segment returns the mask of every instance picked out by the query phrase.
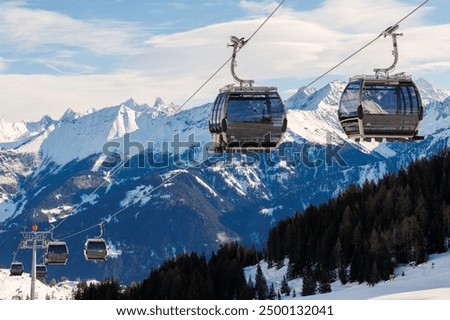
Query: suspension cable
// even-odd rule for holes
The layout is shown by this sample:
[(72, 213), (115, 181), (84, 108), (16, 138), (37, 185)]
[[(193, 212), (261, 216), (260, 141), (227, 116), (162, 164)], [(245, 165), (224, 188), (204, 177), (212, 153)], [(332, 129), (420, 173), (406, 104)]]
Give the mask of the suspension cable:
[[(161, 125), (155, 129), (149, 137), (149, 139), (161, 130), (177, 112), (178, 112), (188, 103), (231, 61), (232, 57), (230, 57), (204, 82), (202, 84), (183, 104), (178, 107), (172, 115), (168, 116), (166, 120)], [(375, 38), (343, 60), (322, 74), (306, 86), (307, 88), (313, 84), (347, 61), (382, 37), (387, 28)], [(246, 41), (246, 43), (250, 41), (277, 11), (286, 0), (282, 0), (278, 5)], [(113, 218), (131, 206), (138, 202), (132, 202), (101, 221), (102, 224)], [(148, 194), (152, 193), (159, 188), (185, 171), (179, 171), (151, 190), (150, 190)], [(64, 240), (98, 227), (99, 223), (62, 238), (60, 240)], [(394, 25), (398, 25), (426, 4), (430, 0), (427, 0), (400, 20)], [(85, 200), (78, 204), (74, 211), (80, 207), (83, 204), (108, 181), (104, 180)], [(109, 177), (118, 172), (129, 159), (122, 161), (119, 166), (115, 167)], [(58, 227), (67, 219), (73, 214), (71, 214), (62, 219), (53, 229)], [(237, 52), (243, 48), (243, 46), (238, 49)]]
[[(378, 40), (379, 38), (383, 37), (386, 31), (392, 27), (389, 27), (381, 32), (378, 36), (353, 53), (349, 56), (328, 70), (323, 73), (318, 77), (305, 86), (306, 88), (309, 87), (340, 66), (368, 47)], [(392, 25), (394, 26), (398, 25), (417, 11), (426, 4), (430, 0), (426, 0), (420, 5), (396, 23)]]
[[(61, 240), (65, 240), (88, 231), (97, 227), (101, 224), (102, 225), (107, 223), (130, 207), (138, 203), (139, 201), (140, 200), (136, 201), (133, 201), (129, 203), (125, 206), (120, 209), (113, 214), (108, 216), (107, 218), (103, 218), (103, 220), (98, 224), (91, 226), (77, 232), (71, 234), (62, 238), (61, 239)], [(172, 180), (179, 175), (185, 171), (181, 170), (180, 171), (173, 175), (168, 178), (148, 192), (147, 195), (150, 195), (155, 191)]]
[[(147, 140), (149, 140), (156, 134), (169, 122), (171, 118), (187, 105), (219, 72), (233, 59), (230, 56), (207, 80), (203, 82), (197, 90), (195, 90), (193, 94), (189, 96), (187, 100), (177, 108), (175, 110), (172, 115), (168, 116), (166, 120), (155, 129), (148, 138)], [(266, 18), (258, 27), (246, 41), (247, 44), (274, 15), (278, 11), (282, 5), (286, 0), (282, 0), (277, 6)], [(74, 208), (72, 212), (75, 212), (79, 208), (95, 194), (100, 188), (104, 186), (107, 181), (106, 179), (96, 188), (80, 203)], [(117, 173), (125, 164), (129, 159), (123, 159), (120, 164), (110, 171), (108, 177), (110, 177)], [(72, 213), (64, 218), (57, 224), (51, 229), (53, 230), (58, 227), (72, 215)], [(172, 180), (182, 172), (179, 172), (167, 180)], [(161, 186), (162, 185), (158, 185), (155, 189), (150, 191), (150, 193)], [(126, 207), (118, 211), (120, 212), (124, 211)], [(87, 229), (89, 230), (97, 226), (97, 225)], [(70, 236), (67, 236), (61, 239), (66, 239)], [(237, 50), (238, 53), (242, 48), (242, 47)], [(112, 215), (113, 217), (116, 213)]]

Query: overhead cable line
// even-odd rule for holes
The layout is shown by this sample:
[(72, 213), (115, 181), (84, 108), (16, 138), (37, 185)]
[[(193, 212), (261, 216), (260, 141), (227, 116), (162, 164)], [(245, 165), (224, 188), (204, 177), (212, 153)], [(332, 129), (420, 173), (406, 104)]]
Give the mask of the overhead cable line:
[[(171, 118), (187, 105), (219, 72), (233, 59), (230, 56), (208, 79), (201, 84), (197, 90), (195, 90), (193, 94), (189, 96), (187, 100), (177, 108), (175, 110), (172, 115), (168, 116), (166, 120), (156, 128), (148, 138), (147, 140), (149, 140), (156, 134), (169, 122)], [(282, 0), (258, 27), (246, 41), (247, 44), (262, 28), (273, 16), (280, 8), (286, 0)], [(90, 199), (100, 188), (104, 186), (107, 180), (105, 180), (96, 188), (79, 204), (74, 208), (72, 212), (74, 212)], [(110, 177), (117, 173), (125, 164), (129, 159), (123, 159), (120, 164), (110, 171), (108, 177)], [(52, 227), (52, 231), (58, 227), (72, 215), (72, 213), (61, 220), (59, 223)], [(182, 170), (176, 174), (168, 179), (167, 180), (172, 180), (182, 172)], [(154, 189), (149, 192), (151, 193), (158, 188), (168, 182), (165, 181)], [(94, 228), (98, 226), (98, 224), (94, 225), (96, 226), (89, 227), (86, 231)], [(127, 207), (120, 209), (119, 212), (124, 211)], [(72, 235), (61, 238), (66, 239)], [(244, 47), (241, 47), (237, 50), (239, 51)], [(111, 216), (118, 215), (116, 213)]]
[(417, 11), (426, 4), (430, 0), (427, 0), (417, 7), (396, 23), (384, 30), (375, 38), (356, 51), (346, 58), (325, 72), (321, 74), (321, 75), (305, 86), (306, 88), (309, 87), (340, 66), (368, 47), (378, 40), (380, 38), (384, 36), (388, 30), (396, 26), (397, 26)]

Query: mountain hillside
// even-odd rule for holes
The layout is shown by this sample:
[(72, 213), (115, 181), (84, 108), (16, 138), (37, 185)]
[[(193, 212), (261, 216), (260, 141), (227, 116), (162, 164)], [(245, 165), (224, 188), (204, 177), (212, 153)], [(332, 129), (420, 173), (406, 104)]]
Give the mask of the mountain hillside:
[[(449, 91), (438, 89), (423, 80), (421, 92), (428, 100), (424, 119), (419, 133), (426, 136), (425, 140), (412, 143), (384, 143), (369, 142), (357, 143), (346, 138), (337, 119), (338, 100), (346, 83), (335, 81), (318, 90), (302, 88), (285, 102), (288, 107), (288, 130), (278, 152), (262, 154), (208, 154), (210, 135), (208, 130), (209, 104), (174, 113), (179, 108), (158, 98), (152, 106), (139, 104), (131, 99), (119, 105), (88, 112), (82, 116), (69, 109), (58, 121), (45, 117), (38, 123), (1, 124), (0, 159), (0, 263), (10, 265), (13, 253), (29, 267), (30, 252), (17, 249), (23, 229), (37, 222), (40, 230), (48, 230), (51, 222), (54, 227), (53, 239), (65, 239), (70, 249), (70, 258), (66, 267), (49, 267), (49, 276), (57, 278), (61, 276), (88, 278), (120, 277), (125, 282), (143, 278), (149, 271), (167, 258), (192, 250), (209, 254), (224, 242), (235, 240), (261, 248), (266, 242), (269, 229), (277, 222), (312, 204), (318, 204), (328, 200), (352, 183), (363, 184), (366, 179), (376, 181), (389, 172), (395, 172), (415, 159), (436, 154), (449, 143)], [(103, 236), (109, 245), (109, 259), (104, 263), (91, 263), (84, 260), (82, 249), (86, 239), (100, 235), (100, 223), (104, 224)]]

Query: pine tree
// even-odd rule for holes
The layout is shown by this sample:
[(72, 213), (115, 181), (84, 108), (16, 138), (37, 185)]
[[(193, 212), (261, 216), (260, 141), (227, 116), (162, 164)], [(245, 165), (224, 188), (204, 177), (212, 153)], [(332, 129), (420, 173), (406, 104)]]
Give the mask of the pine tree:
[(276, 294), (273, 283), (272, 283), (270, 287), (269, 293), (268, 295), (268, 299), (271, 300), (275, 300), (276, 296)]
[(315, 278), (313, 272), (310, 268), (305, 266), (303, 270), (303, 275), (302, 292), (302, 296), (306, 296), (313, 295), (316, 293), (316, 288), (317, 286)]
[(256, 275), (255, 280), (256, 296), (258, 300), (266, 300), (268, 297), (269, 293), (269, 289), (267, 285), (266, 279), (262, 272), (262, 270), (259, 263), (258, 262)]
[(320, 294), (331, 292), (331, 284), (330, 284), (333, 277), (331, 276), (332, 271), (324, 268), (321, 268), (320, 272), (318, 272), (318, 279), (319, 284), (317, 289)]
[(281, 290), (280, 288), (281, 294), (283, 294), (285, 296), (290, 296), (291, 287), (290, 289), (288, 282), (285, 275), (284, 277), (283, 275), (283, 279), (281, 283)]

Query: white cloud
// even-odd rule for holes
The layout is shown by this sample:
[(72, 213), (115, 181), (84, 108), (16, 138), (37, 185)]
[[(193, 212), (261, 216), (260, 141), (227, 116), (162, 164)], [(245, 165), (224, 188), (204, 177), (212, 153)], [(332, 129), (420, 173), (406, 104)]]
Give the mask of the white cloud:
[[(36, 46), (50, 41), (84, 47), (95, 52), (101, 52), (106, 45), (113, 47), (109, 52), (125, 57), (115, 71), (104, 74), (93, 74), (99, 70), (80, 67), (88, 75), (0, 75), (0, 89), (3, 103), (0, 118), (14, 119), (37, 118), (46, 112), (57, 118), (69, 106), (81, 112), (95, 106), (115, 105), (131, 97), (142, 103), (152, 104), (157, 95), (180, 105), (231, 56), (232, 50), (226, 47), (231, 35), (248, 38), (265, 18), (263, 5), (249, 1), (241, 1), (240, 6), (261, 18), (215, 24), (184, 32), (148, 37), (146, 42), (132, 47), (135, 36), (127, 28), (119, 30), (120, 23), (81, 22), (55, 13), (40, 12), (43, 25), (35, 26), (47, 35), (37, 35), (40, 39), (30, 40)], [(292, 86), (281, 88), (283, 92), (292, 93), (376, 37), (384, 29), (400, 19), (412, 10), (414, 6), (394, 0), (360, 1), (328, 0), (320, 8), (306, 12), (300, 12), (286, 7), (273, 17), (238, 54), (236, 72), (242, 78), (256, 80), (256, 85), (276, 85), (288, 78)], [(405, 21), (399, 31), (404, 33), (404, 37), (398, 37), (400, 58), (397, 70), (413, 74), (415, 78), (423, 77), (432, 81), (434, 75), (449, 73), (450, 43), (448, 39), (450, 24), (432, 25), (424, 20), (428, 9), (422, 9)], [(392, 45), (390, 39), (382, 38), (331, 73), (333, 78), (344, 80), (356, 74), (371, 74), (374, 67), (388, 67), (392, 62)], [(233, 81), (227, 64), (187, 107), (213, 101), (220, 87)], [(76, 54), (74, 50), (65, 48), (56, 52), (54, 60), (41, 58), (41, 63), (58, 70), (78, 67), (71, 59)], [(32, 28), (26, 21), (24, 26), (18, 26), (15, 37), (24, 41), (36, 33), (29, 34)], [(12, 8), (23, 15), (33, 15), (32, 9)], [(0, 18), (0, 37), (4, 39), (6, 31), (1, 31), (4, 18)], [(53, 29), (58, 27), (73, 36), (67, 37)], [(263, 4), (276, 4), (272, 1)]]
[[(287, 78), (302, 79), (311, 79), (321, 74), (378, 36), (380, 32), (409, 13), (414, 7), (394, 1), (384, 0), (377, 4), (370, 1), (358, 1), (356, 7), (350, 10), (340, 1), (327, 1), (322, 8), (307, 13), (288, 10), (270, 20), (243, 50), (239, 52), (237, 59), (238, 63), (237, 73), (244, 78), (253, 78), (257, 82)], [(165, 52), (161, 57), (169, 57), (171, 61), (177, 61), (176, 68), (180, 75), (185, 73), (194, 74), (206, 70), (210, 73), (231, 55), (231, 49), (224, 48), (230, 35), (248, 37), (262, 22), (264, 18), (252, 20), (228, 22), (186, 32), (165, 36), (161, 35), (150, 39), (148, 43)], [(400, 53), (400, 60), (398, 64), (398, 71), (412, 72), (422, 70), (421, 65), (426, 63), (429, 69), (433, 65), (446, 67), (450, 50), (450, 43), (446, 40), (450, 30), (450, 24), (434, 26), (410, 23), (409, 27), (399, 29), (406, 34), (398, 38)], [(334, 71), (333, 75), (346, 79), (352, 75), (362, 73), (371, 74), (374, 67), (388, 67), (392, 62), (392, 46), (391, 39), (380, 38), (377, 42), (357, 55)], [(153, 70), (158, 70), (157, 65), (166, 66), (163, 60), (157, 58), (147, 66)], [(221, 79), (230, 82), (231, 77), (224, 74)], [(197, 81), (208, 78), (205, 72)], [(353, 21), (349, 16), (357, 16)]]
[[(47, 114), (57, 119), (69, 106), (78, 112), (83, 112), (92, 107), (101, 107), (115, 105), (133, 96), (145, 100), (149, 98), (144, 91), (145, 85), (151, 81), (135, 74), (88, 75), (79, 76), (75, 75), (0, 75), (0, 94), (5, 97), (2, 103), (0, 118), (7, 118), (14, 113), (14, 120), (25, 119), (36, 120)], [(8, 96), (3, 92), (9, 92)]]
[(4, 43), (11, 43), (19, 50), (32, 51), (41, 49), (45, 46), (49, 46), (53, 45), (83, 48), (100, 55), (125, 54), (135, 54), (140, 52), (139, 48), (135, 44), (139, 29), (131, 23), (99, 20), (85, 21), (74, 19), (66, 15), (55, 12), (37, 9), (31, 9), (26, 7), (4, 4), (0, 6), (0, 40)]
[[(296, 13), (296, 16), (302, 20), (313, 22), (332, 28), (333, 30), (351, 33), (373, 32), (378, 33), (397, 22), (417, 7), (418, 3), (408, 4), (403, 1), (391, 0), (380, 0), (376, 1), (370, 0), (327, 0), (317, 9), (306, 12)], [(424, 7), (418, 11), (403, 22), (403, 26), (415, 25), (424, 23), (423, 17), (431, 9), (428, 7)]]
[(279, 2), (273, 1), (263, 1), (257, 2), (255, 1), (241, 0), (238, 6), (247, 11), (252, 15), (256, 16), (267, 15), (271, 13), (279, 4)]

